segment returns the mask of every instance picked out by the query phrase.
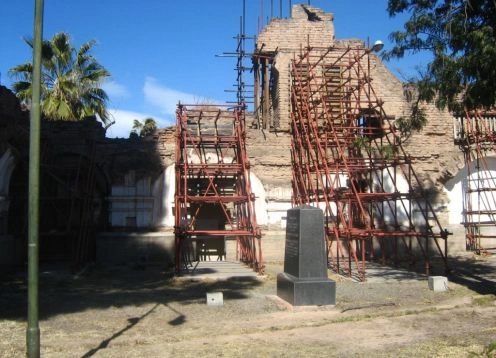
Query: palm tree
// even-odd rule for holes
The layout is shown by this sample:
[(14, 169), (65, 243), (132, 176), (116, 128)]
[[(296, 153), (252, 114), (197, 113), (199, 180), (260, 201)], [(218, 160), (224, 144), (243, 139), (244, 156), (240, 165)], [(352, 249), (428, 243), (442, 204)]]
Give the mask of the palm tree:
[(144, 121), (143, 127), (142, 128), (140, 134), (142, 137), (151, 135), (157, 128), (157, 126), (155, 120), (152, 118), (146, 118)]
[[(108, 96), (101, 87), (103, 80), (111, 75), (89, 52), (95, 44), (93, 40), (85, 43), (77, 50), (71, 45), (69, 34), (61, 32), (54, 35), (50, 41), (44, 41), (42, 47), (42, 74), (41, 109), (45, 118), (55, 120), (81, 120), (89, 116), (98, 115), (105, 124), (109, 121), (107, 106)], [(24, 63), (9, 70), (10, 74), (19, 80), (13, 84), (13, 90), (21, 101), (29, 107), (31, 95), (32, 71), (33, 67), (32, 63)], [(33, 40), (26, 40), (27, 44), (33, 48)]]
[(143, 125), (138, 119), (134, 119), (132, 129), (130, 134), (130, 138), (136, 138), (140, 136), (143, 126)]
[(155, 120), (154, 119), (149, 117), (150, 118), (146, 118), (142, 123), (139, 119), (134, 119), (133, 124), (132, 131), (131, 129), (130, 137), (134, 138), (137, 137), (145, 137), (151, 135), (157, 129), (157, 125)]

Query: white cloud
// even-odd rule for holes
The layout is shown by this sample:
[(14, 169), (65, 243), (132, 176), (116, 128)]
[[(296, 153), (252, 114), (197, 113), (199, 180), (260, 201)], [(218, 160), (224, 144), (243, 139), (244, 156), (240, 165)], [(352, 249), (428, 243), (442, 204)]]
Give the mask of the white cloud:
[[(199, 97), (199, 96), (175, 90), (162, 85), (154, 77), (146, 77), (143, 89), (144, 99), (149, 108), (148, 113), (144, 113), (135, 111), (124, 110), (113, 108), (108, 109), (111, 121), (116, 122), (107, 129), (106, 136), (112, 138), (128, 138), (132, 128), (134, 119), (143, 120), (150, 117), (156, 120), (158, 128), (174, 125), (176, 107), (179, 101), (186, 104), (209, 103), (224, 103), (221, 101), (216, 101)], [(120, 98), (130, 97), (131, 96), (125, 87), (114, 81), (105, 82), (104, 88), (109, 97)], [(150, 113), (158, 113), (158, 116)]]
[(224, 103), (221, 101), (216, 101), (212, 99), (205, 98), (195, 95), (175, 90), (162, 85), (153, 77), (146, 77), (143, 90), (144, 92), (146, 102), (158, 108), (160, 112), (165, 115), (175, 115), (176, 107), (179, 102), (186, 104), (209, 103)]
[(161, 128), (172, 125), (174, 121), (158, 117), (150, 114), (116, 109), (109, 109), (109, 112), (111, 121), (115, 121), (115, 123), (108, 128), (106, 132), (106, 137), (115, 138), (119, 137), (122, 138), (128, 138), (132, 128), (134, 119), (142, 120), (148, 118), (153, 118), (156, 122), (158, 127)]
[(126, 87), (116, 82), (111, 80), (104, 83), (102, 87), (107, 94), (110, 98), (129, 98), (130, 94)]

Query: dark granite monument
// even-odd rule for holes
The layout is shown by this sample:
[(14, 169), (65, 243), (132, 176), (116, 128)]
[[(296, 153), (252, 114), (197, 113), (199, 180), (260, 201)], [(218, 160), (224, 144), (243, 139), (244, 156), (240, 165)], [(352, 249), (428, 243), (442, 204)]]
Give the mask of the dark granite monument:
[(327, 273), (327, 258), (324, 235), (324, 222), (322, 209), (306, 205), (287, 210), (286, 238), (284, 272), (277, 275), (277, 296), (296, 306), (307, 305), (330, 305), (335, 304), (336, 290), (334, 281), (329, 279)]

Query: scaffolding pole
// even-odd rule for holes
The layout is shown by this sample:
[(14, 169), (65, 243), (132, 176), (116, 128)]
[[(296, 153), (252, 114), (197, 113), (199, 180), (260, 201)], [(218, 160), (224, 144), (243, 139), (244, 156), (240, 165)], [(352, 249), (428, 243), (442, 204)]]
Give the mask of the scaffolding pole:
[(178, 273), (190, 267), (192, 262), (200, 260), (210, 254), (212, 249), (218, 260), (222, 260), (225, 254), (221, 240), (236, 239), (237, 259), (247, 264), (261, 274), (264, 268), (261, 247), (261, 233), (256, 223), (255, 210), (255, 197), (251, 188), (248, 157), (246, 152), (244, 106), (231, 107), (220, 105), (189, 105), (179, 104), (176, 113), (176, 144), (175, 239), (175, 265)]
[(467, 170), (466, 182), (463, 188), (463, 223), (465, 228), (466, 242), (466, 248), (478, 254), (486, 254), (493, 253), (496, 249), (496, 176), (495, 169), (490, 167), (487, 158), (490, 154), (495, 152), (496, 136), (496, 113), (488, 111), (466, 111), (454, 118), (454, 141), (463, 152), (465, 163)]
[(355, 277), (362, 281), (366, 279), (366, 261), (376, 259), (388, 264), (400, 264), (406, 261), (413, 266), (420, 257), (426, 273), (431, 275), (433, 267), (432, 257), (440, 258), (446, 272), (448, 268), (447, 255), (447, 231), (443, 229), (413, 169), (411, 159), (402, 148), (400, 138), (382, 107), (382, 103), (371, 84), (370, 69), (370, 50), (362, 47), (352, 48), (314, 48), (306, 47), (291, 63), (291, 115), (293, 190), (293, 205), (311, 204), (324, 210), (329, 266), (339, 273)]

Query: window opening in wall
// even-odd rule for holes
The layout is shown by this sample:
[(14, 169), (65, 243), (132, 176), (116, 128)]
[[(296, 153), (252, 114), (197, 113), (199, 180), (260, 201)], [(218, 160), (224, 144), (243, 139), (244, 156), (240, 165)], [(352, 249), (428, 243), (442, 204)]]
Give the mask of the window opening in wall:
[(356, 124), (360, 130), (359, 129), (360, 135), (365, 136), (371, 139), (379, 138), (384, 135), (383, 123), (383, 119), (379, 114), (374, 111), (363, 111), (356, 119)]

